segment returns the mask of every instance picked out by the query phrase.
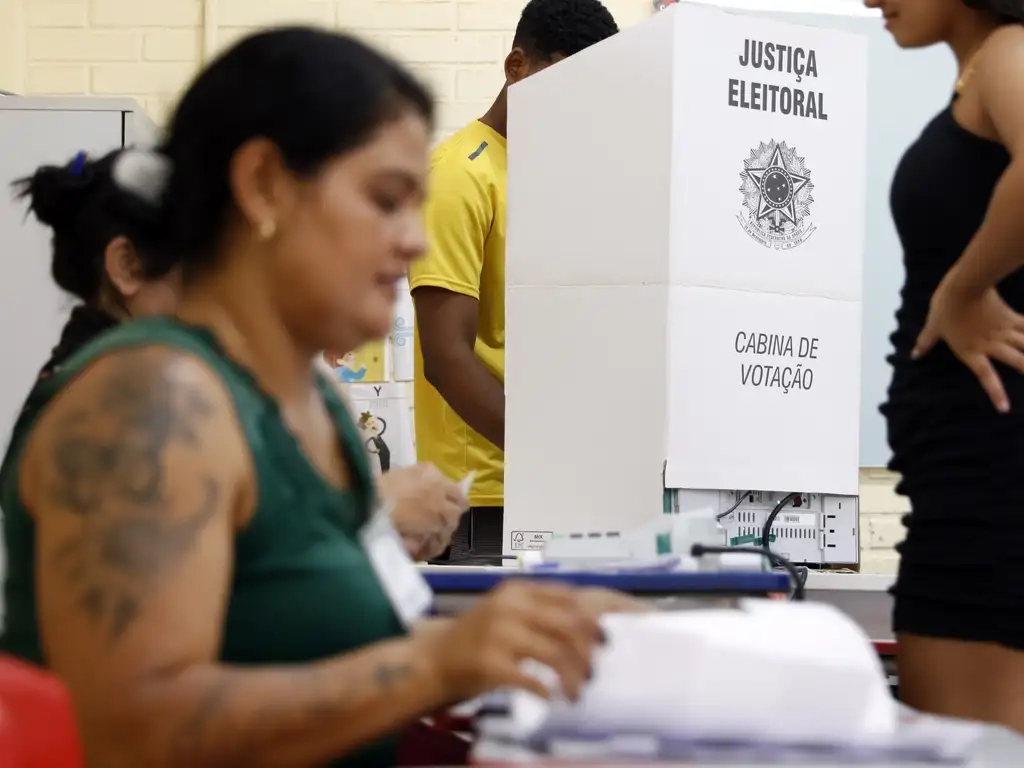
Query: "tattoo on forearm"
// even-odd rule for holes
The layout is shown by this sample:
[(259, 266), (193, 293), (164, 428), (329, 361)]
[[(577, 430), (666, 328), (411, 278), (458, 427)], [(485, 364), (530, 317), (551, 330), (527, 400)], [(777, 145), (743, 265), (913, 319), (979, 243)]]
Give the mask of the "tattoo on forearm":
[(205, 752), (208, 748), (211, 737), (217, 729), (233, 724), (233, 720), (225, 719), (224, 714), (230, 705), (229, 698), (232, 691), (232, 676), (225, 675), (210, 686), (196, 708), (172, 734), (170, 749), (174, 759), (171, 764), (190, 765), (201, 764)]
[(408, 663), (402, 663), (398, 664), (394, 663), (381, 663), (374, 671), (374, 680), (377, 686), (381, 688), (388, 688), (411, 674), (412, 670), (412, 665)]
[(208, 763), (216, 756), (237, 749), (253, 749), (251, 739), (289, 737), (300, 738), (304, 733), (334, 726), (363, 707), (369, 698), (383, 694), (414, 672), (413, 664), (400, 662), (382, 662), (349, 680), (341, 687), (321, 668), (313, 666), (286, 671), (275, 686), (267, 685), (256, 695), (235, 672), (228, 672), (212, 683), (192, 713), (173, 734), (170, 749), (176, 764), (189, 765)]
[[(212, 474), (199, 478), (195, 488), (168, 487), (163, 468), (167, 452), (199, 449), (201, 427), (214, 415), (213, 405), (193, 383), (182, 381), (139, 360), (127, 360), (107, 376), (99, 403), (71, 414), (61, 426), (54, 441), (51, 458), (52, 498), (59, 506), (83, 519), (79, 532), (63, 543), (54, 556), (61, 573), (77, 587), (79, 607), (101, 625), (111, 641), (120, 638), (139, 614), (147, 594), (187, 553), (218, 508), (222, 490)], [(182, 505), (189, 505), (189, 514), (182, 514)]]

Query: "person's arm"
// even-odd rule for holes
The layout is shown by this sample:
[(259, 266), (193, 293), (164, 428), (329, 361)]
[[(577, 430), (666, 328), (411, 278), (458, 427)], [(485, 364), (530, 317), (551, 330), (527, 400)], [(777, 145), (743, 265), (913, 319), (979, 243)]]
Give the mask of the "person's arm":
[(412, 292), (423, 360), (425, 377), (457, 414), (472, 428), (499, 448), (504, 448), (505, 400), (503, 384), (484, 364), (474, 351), (477, 332), (478, 300), (443, 288), (419, 287)]
[(457, 161), (441, 162), (432, 169), (430, 194), (426, 205), (426, 223), (430, 241), (430, 252), (410, 269), (410, 283), (415, 309), (416, 329), (422, 354), (425, 377), (457, 414), (474, 430), (499, 447), (504, 447), (504, 385), (475, 353), (480, 293), (480, 277), (483, 266), (485, 241), (494, 219), (493, 203), (487, 191), (465, 166)]
[(1024, 265), (1024, 128), (1024, 32), (1015, 27), (1007, 27), (994, 33), (979, 57), (974, 77), (982, 112), (1011, 156), (1011, 161), (994, 191), (983, 223), (950, 274), (950, 283), (966, 293), (978, 294), (994, 286), (1004, 278)]
[(448, 478), (431, 463), (421, 463), (411, 467), (395, 468), (377, 478), (377, 486), (382, 500), (393, 505), (391, 518), (396, 530), (402, 538), (408, 554), (415, 560), (426, 560), (441, 554), (447, 547), (469, 503), (458, 484)]
[(21, 465), (23, 497), (36, 522), (37, 586), (41, 631), (48, 664), (66, 683), (75, 705), (90, 765), (210, 768), (323, 765), (445, 703), (445, 686), (415, 638), (388, 641), (318, 663), (245, 668), (217, 663), (232, 567), (234, 531), (251, 513), (255, 495), (250, 458), (223, 387), (210, 371), (193, 359), (163, 348), (116, 353), (93, 364), (54, 401), (34, 430)]

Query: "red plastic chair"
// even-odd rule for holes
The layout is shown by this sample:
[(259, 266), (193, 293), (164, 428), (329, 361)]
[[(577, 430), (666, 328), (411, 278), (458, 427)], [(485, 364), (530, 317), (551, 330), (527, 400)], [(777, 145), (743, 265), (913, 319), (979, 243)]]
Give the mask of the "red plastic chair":
[(58, 678), (50, 673), (10, 657), (0, 656), (0, 768), (84, 768), (84, 759), (70, 696)]
[(418, 721), (401, 734), (396, 764), (401, 768), (423, 768), (429, 766), (464, 766), (469, 764), (470, 742), (458, 734), (448, 730), (442, 725)]

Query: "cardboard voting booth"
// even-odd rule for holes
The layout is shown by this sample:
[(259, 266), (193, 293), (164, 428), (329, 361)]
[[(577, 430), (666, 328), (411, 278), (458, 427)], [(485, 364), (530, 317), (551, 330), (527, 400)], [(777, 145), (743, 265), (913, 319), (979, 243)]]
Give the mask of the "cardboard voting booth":
[(859, 385), (867, 79), (867, 50), (861, 35), (795, 25), (681, 3), (510, 88), (506, 354), (506, 550), (560, 532), (627, 531), (661, 511), (664, 488), (777, 490), (856, 495), (858, 480)]

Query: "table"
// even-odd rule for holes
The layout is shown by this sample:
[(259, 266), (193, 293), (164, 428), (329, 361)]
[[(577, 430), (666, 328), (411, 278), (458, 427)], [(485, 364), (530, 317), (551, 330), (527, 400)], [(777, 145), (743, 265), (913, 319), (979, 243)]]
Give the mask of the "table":
[[(751, 572), (727, 573), (705, 572), (631, 574), (582, 573), (527, 574), (511, 566), (440, 566), (424, 565), (419, 568), (438, 597), (438, 608), (441, 613), (459, 612), (479, 595), (488, 591), (504, 578), (527, 575), (533, 578), (560, 578), (574, 583), (618, 589), (667, 607), (674, 607), (673, 598), (697, 598), (705, 606), (715, 598), (733, 598), (784, 592), (789, 588), (786, 574)], [(891, 628), (892, 599), (887, 591), (894, 577), (844, 573), (812, 572), (808, 574), (805, 592), (807, 600), (831, 604), (853, 618), (872, 639), (881, 642), (894, 640)]]
[(841, 610), (853, 619), (873, 641), (875, 648), (882, 660), (894, 691), (897, 692), (898, 682), (896, 667), (896, 643), (891, 627), (893, 597), (887, 592), (895, 580), (895, 576), (846, 573), (816, 572), (811, 571), (808, 576), (805, 593), (808, 600), (828, 603)]
[(848, 573), (818, 572), (810, 571), (805, 588), (807, 600), (828, 603), (838, 608), (856, 621), (870, 638), (880, 640), (894, 640), (890, 624), (894, 598), (887, 592), (895, 580), (895, 576)]
[[(986, 727), (984, 736), (975, 757), (969, 762), (967, 768), (1019, 768), (1024, 754), (1024, 738), (997, 727)], [(541, 768), (558, 766), (565, 768), (572, 763), (559, 762), (502, 745), (483, 742), (478, 744), (474, 749), (472, 764), (489, 768), (516, 768), (525, 765)], [(651, 763), (661, 768), (672, 766), (678, 768), (754, 768), (751, 763), (731, 764), (667, 763)], [(912, 763), (874, 763), (866, 765), (862, 764), (855, 768), (936, 768), (935, 764), (927, 765)], [(602, 763), (597, 761), (575, 764), (580, 768), (623, 768), (625, 763)], [(774, 763), (775, 768), (797, 768), (794, 764)], [(640, 761), (632, 761), (627, 765), (640, 766)], [(810, 768), (810, 764), (800, 763), (799, 768)]]
[[(501, 768), (526, 765), (542, 767), (559, 765), (592, 768), (620, 768), (624, 765), (640, 766), (644, 764), (640, 759), (627, 762), (603, 762), (599, 759), (575, 763), (556, 760), (547, 756), (534, 753), (524, 747), (483, 737), (473, 745), (472, 764), (489, 768)], [(973, 725), (981, 734), (980, 740), (973, 746), (973, 753), (964, 768), (1019, 768), (1024, 756), (1024, 737), (999, 726)], [(687, 763), (665, 761), (656, 763), (646, 763), (652, 766), (677, 766), (681, 768), (750, 768), (759, 765), (772, 765), (788, 768), (822, 768), (827, 765), (838, 768), (844, 765), (853, 768), (852, 764), (838, 764), (833, 762), (767, 763), (729, 763), (717, 762), (709, 764), (691, 762)], [(926, 764), (902, 762), (856, 763), (857, 768), (935, 768), (935, 763)], [(933, 721), (933, 726), (944, 727), (944, 718), (923, 717)]]
[(599, 587), (618, 590), (649, 601), (666, 610), (734, 604), (738, 598), (786, 593), (789, 588), (789, 576), (783, 573), (745, 572), (675, 572), (619, 573), (559, 571), (529, 572), (510, 567), (494, 566), (438, 566), (424, 565), (419, 568), (436, 595), (435, 608), (440, 615), (452, 615), (464, 611), (477, 599), (506, 579), (527, 577), (533, 579), (567, 582), (577, 586)]
[[(701, 607), (735, 601), (738, 597), (786, 591), (789, 578), (784, 574), (717, 574), (709, 572), (684, 574), (643, 574), (647, 576), (683, 576), (691, 578), (676, 581), (640, 580), (623, 580), (621, 574), (587, 574), (587, 584), (619, 589), (672, 609), (687, 603)], [(830, 604), (844, 611), (859, 624), (873, 641), (888, 668), (895, 656), (896, 644), (891, 629), (892, 598), (887, 591), (894, 581), (893, 576), (812, 572), (805, 585), (806, 599)], [(420, 566), (437, 595), (440, 613), (457, 613), (503, 579), (512, 576), (536, 576), (508, 566)], [(1024, 761), (1024, 739), (1001, 728), (988, 728), (978, 756), (968, 768), (1018, 768)], [(503, 745), (479, 744), (475, 764), (496, 768), (519, 766), (525, 763), (542, 768), (559, 764), (543, 757), (509, 753)], [(897, 765), (876, 765), (872, 768), (925, 768), (904, 763)], [(709, 765), (689, 764), (684, 768), (731, 768), (722, 764)], [(774, 577), (774, 581), (749, 581), (740, 577)], [(586, 768), (605, 768), (600, 762), (588, 762)], [(621, 768), (622, 763), (609, 764), (607, 768)], [(541, 578), (549, 578), (566, 574), (548, 574)], [(732, 768), (751, 768), (745, 765)]]

